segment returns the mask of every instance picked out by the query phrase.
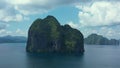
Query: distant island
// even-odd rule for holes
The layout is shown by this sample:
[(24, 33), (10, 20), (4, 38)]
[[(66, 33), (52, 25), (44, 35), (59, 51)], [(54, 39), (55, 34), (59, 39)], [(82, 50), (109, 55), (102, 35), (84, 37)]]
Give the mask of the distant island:
[(33, 23), (29, 29), (28, 36), (27, 44), (26, 49), (27, 52), (32, 53), (53, 53), (64, 54), (62, 53), (69, 54), (82, 54), (84, 51), (84, 39), (83, 35), (79, 30), (71, 28), (70, 26), (66, 24), (67, 25), (60, 25), (60, 24), (55, 17), (48, 15), (50, 16), (45, 17), (47, 18), (41, 19), (36, 19)]
[(86, 38), (84, 40), (85, 44), (94, 45), (119, 45), (119, 40), (114, 39), (110, 39), (110, 40), (105, 37), (101, 36), (103, 35), (92, 34), (90, 35)]
[(10, 35), (6, 36), (0, 37), (0, 43), (25, 43), (27, 38), (23, 36), (11, 36)]

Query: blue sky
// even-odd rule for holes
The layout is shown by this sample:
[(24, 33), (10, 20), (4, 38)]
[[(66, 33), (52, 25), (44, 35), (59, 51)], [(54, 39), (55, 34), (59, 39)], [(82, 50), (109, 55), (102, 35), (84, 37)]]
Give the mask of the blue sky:
[(92, 33), (96, 33), (104, 36), (111, 39), (112, 38), (120, 39), (120, 12), (120, 7), (117, 6), (120, 6), (120, 1), (118, 0), (101, 0), (103, 1), (97, 0), (23, 0), (0, 0), (0, 36), (10, 35), (17, 36), (27, 36), (27, 32), (30, 26), (35, 19), (40, 18), (44, 18), (48, 15), (52, 15), (58, 19), (58, 20), (62, 25), (67, 24), (71, 25), (72, 27), (77, 29), (81, 31), (84, 35), (86, 37)]

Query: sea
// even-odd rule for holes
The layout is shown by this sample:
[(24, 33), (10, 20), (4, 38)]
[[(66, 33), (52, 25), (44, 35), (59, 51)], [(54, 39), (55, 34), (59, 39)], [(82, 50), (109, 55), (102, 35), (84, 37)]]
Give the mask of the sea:
[(84, 54), (80, 56), (70, 55), (55, 55), (51, 56), (38, 54), (33, 54), (27, 53), (25, 49), (26, 47), (26, 43), (1, 43), (0, 46), (0, 68), (120, 68), (120, 46), (114, 45), (85, 45), (85, 50)]

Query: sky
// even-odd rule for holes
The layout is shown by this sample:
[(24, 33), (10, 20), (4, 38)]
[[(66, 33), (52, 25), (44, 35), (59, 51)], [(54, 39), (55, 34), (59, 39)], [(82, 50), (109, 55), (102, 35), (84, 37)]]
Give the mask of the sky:
[(52, 15), (57, 18), (57, 19), (62, 25), (67, 24), (71, 25), (70, 26), (79, 30), (84, 34), (84, 37), (86, 37), (91, 34), (94, 33), (96, 33), (103, 36), (108, 38), (111, 39), (111, 38), (120, 39), (120, 0), (0, 0), (0, 36), (12, 35), (13, 36), (26, 36), (27, 38), (28, 29), (35, 19), (40, 18), (42, 19), (49, 15)]

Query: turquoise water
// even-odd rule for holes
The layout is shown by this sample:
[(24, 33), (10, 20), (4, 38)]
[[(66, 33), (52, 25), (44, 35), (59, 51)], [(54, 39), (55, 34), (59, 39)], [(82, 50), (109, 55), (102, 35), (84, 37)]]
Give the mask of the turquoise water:
[(25, 45), (27, 44), (23, 43), (3, 43), (5, 44), (0, 44), (0, 68), (120, 68), (120, 46), (110, 46), (106, 45), (102, 46), (98, 45), (85, 45), (85, 52), (83, 56), (57, 56), (59, 55), (55, 56), (47, 56), (43, 55), (45, 56), (34, 54), (29, 54), (25, 52)]

